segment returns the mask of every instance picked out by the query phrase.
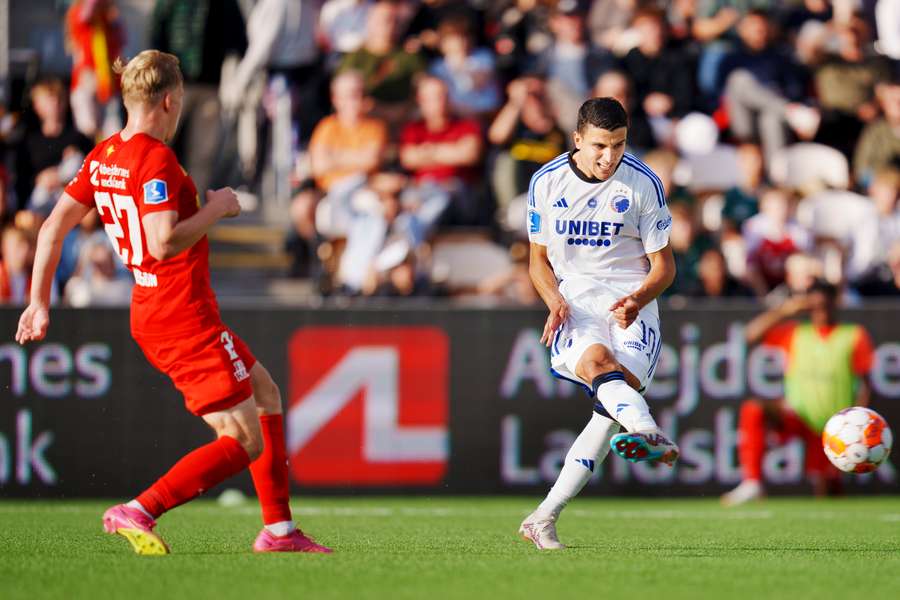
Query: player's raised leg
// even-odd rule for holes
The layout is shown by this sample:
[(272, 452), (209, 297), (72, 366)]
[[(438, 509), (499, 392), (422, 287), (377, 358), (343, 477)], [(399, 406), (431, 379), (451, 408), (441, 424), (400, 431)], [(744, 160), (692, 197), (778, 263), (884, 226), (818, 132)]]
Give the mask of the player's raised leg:
[(168, 548), (161, 538), (153, 531), (156, 519), (169, 510), (185, 503), (241, 471), (260, 455), (262, 448), (262, 437), (256, 411), (256, 402), (252, 396), (232, 408), (206, 414), (201, 417), (216, 431), (216, 440), (189, 453), (176, 463), (171, 469), (149, 488), (128, 504), (115, 506), (106, 511), (103, 517), (104, 527), (107, 532), (121, 535), (127, 539), (138, 554), (168, 554)]
[(258, 361), (250, 370), (250, 375), (263, 442), (262, 454), (250, 465), (251, 474), (260, 502), (264, 525), (253, 546), (256, 552), (307, 552), (330, 553), (331, 549), (316, 543), (295, 526), (290, 507), (288, 464), (286, 451), (281, 397), (279, 389), (265, 368)]
[(611, 350), (602, 344), (596, 344), (587, 348), (576, 365), (576, 375), (584, 381), (590, 381), (594, 396), (611, 418), (620, 423), (626, 431), (614, 436), (611, 441), (612, 449), (621, 457), (633, 462), (644, 461), (658, 461), (671, 466), (678, 459), (679, 449), (660, 429), (653, 418), (645, 399), (637, 390), (640, 386), (639, 380), (616, 360)]
[(603, 408), (598, 406), (587, 425), (577, 438), (568, 452), (557, 480), (542, 503), (521, 524), (519, 534), (524, 538), (533, 542), (538, 549), (545, 550), (565, 549), (565, 546), (559, 541), (556, 529), (556, 522), (563, 508), (582, 490), (608, 453), (610, 439), (619, 429), (619, 425), (604, 414)]

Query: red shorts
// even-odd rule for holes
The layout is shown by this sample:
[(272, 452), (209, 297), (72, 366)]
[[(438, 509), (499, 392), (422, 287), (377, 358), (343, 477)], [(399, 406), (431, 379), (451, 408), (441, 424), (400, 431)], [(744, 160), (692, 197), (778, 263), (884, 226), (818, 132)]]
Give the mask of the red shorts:
[(249, 374), (256, 361), (246, 344), (226, 326), (220, 323), (216, 326), (186, 335), (167, 337), (133, 336), (152, 365), (170, 377), (178, 390), (184, 395), (186, 408), (197, 416), (230, 408), (249, 398), (253, 394)]
[(806, 448), (805, 455), (805, 466), (807, 474), (818, 474), (823, 475), (827, 478), (835, 478), (841, 474), (830, 462), (822, 449), (822, 433), (815, 431), (785, 403), (781, 406), (780, 420), (775, 429), (780, 442), (785, 443), (795, 438), (800, 438), (804, 443)]

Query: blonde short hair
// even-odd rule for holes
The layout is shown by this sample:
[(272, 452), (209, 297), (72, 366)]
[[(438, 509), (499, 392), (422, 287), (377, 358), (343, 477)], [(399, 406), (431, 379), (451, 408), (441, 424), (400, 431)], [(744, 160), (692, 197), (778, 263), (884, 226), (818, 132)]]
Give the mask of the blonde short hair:
[(154, 50), (144, 50), (125, 64), (121, 58), (117, 59), (113, 67), (114, 72), (121, 76), (121, 86), (123, 98), (126, 103), (154, 105), (160, 101), (166, 92), (170, 91), (182, 85), (183, 77), (180, 70), (178, 58), (174, 55)]

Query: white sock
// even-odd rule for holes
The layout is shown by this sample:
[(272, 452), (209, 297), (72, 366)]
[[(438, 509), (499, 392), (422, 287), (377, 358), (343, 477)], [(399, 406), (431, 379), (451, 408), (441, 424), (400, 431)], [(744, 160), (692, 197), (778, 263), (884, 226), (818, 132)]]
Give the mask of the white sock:
[(628, 432), (649, 432), (658, 431), (659, 427), (651, 415), (649, 408), (643, 396), (627, 384), (620, 372), (606, 374), (603, 378), (610, 378), (596, 387), (596, 397), (606, 411)]
[(134, 499), (127, 503), (126, 502), (126, 506), (140, 510), (143, 513), (150, 519), (155, 519), (141, 504), (137, 499)]
[(289, 534), (296, 528), (295, 523), (291, 520), (287, 521), (283, 521), (265, 525), (266, 529), (275, 536), (282, 537)]
[(569, 501), (581, 491), (609, 452), (610, 446), (610, 438), (619, 431), (619, 426), (615, 421), (594, 412), (590, 421), (577, 438), (568, 452), (558, 478), (545, 499), (536, 510), (537, 516), (556, 519)]

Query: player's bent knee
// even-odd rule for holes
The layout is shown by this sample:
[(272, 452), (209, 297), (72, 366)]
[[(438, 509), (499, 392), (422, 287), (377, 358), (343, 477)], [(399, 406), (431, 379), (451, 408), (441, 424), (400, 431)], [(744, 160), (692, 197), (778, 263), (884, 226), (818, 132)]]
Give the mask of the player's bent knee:
[(576, 367), (576, 375), (583, 380), (589, 382), (594, 380), (597, 376), (615, 371), (621, 371), (622, 369), (618, 362), (612, 359), (602, 358), (589, 358), (581, 360)]
[(258, 362), (251, 370), (251, 380), (258, 413), (262, 415), (277, 414), (282, 414), (282, 400), (279, 388), (272, 378), (268, 371)]

